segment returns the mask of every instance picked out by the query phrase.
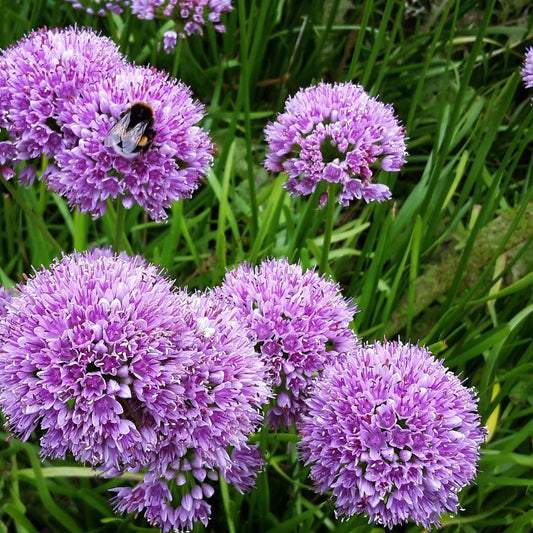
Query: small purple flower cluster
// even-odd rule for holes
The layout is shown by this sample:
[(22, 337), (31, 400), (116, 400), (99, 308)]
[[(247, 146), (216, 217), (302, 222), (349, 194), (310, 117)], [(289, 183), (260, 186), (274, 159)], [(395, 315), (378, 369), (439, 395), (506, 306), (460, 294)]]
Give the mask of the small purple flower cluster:
[(88, 14), (101, 16), (105, 16), (108, 11), (117, 15), (122, 13), (124, 8), (128, 7), (132, 2), (129, 0), (106, 0), (105, 3), (98, 0), (66, 0), (72, 3), (75, 9), (85, 10)]
[(337, 183), (343, 186), (338, 198), (340, 203), (346, 206), (354, 199), (383, 201), (392, 197), (388, 186), (374, 181), (375, 170), (380, 168), (386, 171), (398, 171), (405, 162), (406, 149), (404, 128), (399, 124), (390, 105), (386, 105), (369, 96), (361, 86), (350, 83), (333, 84), (321, 83), (316, 86), (303, 89), (287, 100), (285, 112), (279, 115), (276, 121), (267, 125), (265, 133), (269, 148), (265, 163), (267, 169), (276, 172), (286, 172), (288, 176), (286, 187), (292, 196), (309, 195), (314, 192), (320, 182)]
[(104, 249), (63, 257), (48, 269), (39, 270), (24, 284), (17, 287), (18, 295), (7, 303), (8, 315), (0, 323), (0, 402), (10, 430), (25, 441), (35, 429), (41, 430), (41, 454), (55, 459), (67, 455), (117, 477), (126, 472), (144, 472), (142, 481), (136, 488), (119, 488), (115, 501), (119, 510), (144, 511), (148, 519), (164, 531), (190, 529), (195, 521), (207, 522), (211, 508), (205, 500), (215, 492), (211, 484), (220, 475), (239, 490), (249, 490), (262, 463), (257, 447), (248, 444), (248, 437), (263, 420), (261, 408), (270, 396), (263, 364), (236, 318), (236, 311), (209, 296), (172, 289), (172, 283), (140, 257), (117, 256)]
[(341, 355), (352, 352), (358, 343), (353, 331), (349, 326), (357, 310), (355, 304), (343, 297), (337, 284), (310, 270), (304, 272), (300, 265), (290, 265), (286, 259), (264, 261), (256, 268), (243, 264), (228, 272), (221, 286), (214, 291), (217, 297), (238, 309), (238, 316), (246, 328), (269, 372), (276, 396), (267, 413), (267, 421), (273, 428), (290, 427), (292, 423), (297, 422), (304, 411), (309, 389), (322, 369)]
[(523, 67), (521, 71), (521, 75), (525, 84), (526, 88), (533, 88), (533, 47), (530, 47), (526, 52), (525, 61)]
[(102, 4), (97, 0), (66, 0), (73, 3), (75, 9), (82, 9), (91, 14), (105, 15), (106, 10), (119, 14), (127, 7), (131, 7), (131, 12), (140, 19), (168, 19), (174, 21), (176, 30), (169, 30), (164, 34), (163, 45), (165, 51), (169, 53), (173, 50), (177, 42), (177, 38), (185, 38), (195, 33), (203, 34), (204, 26), (208, 23), (212, 24), (216, 32), (225, 32), (225, 27), (221, 20), (221, 15), (230, 12), (233, 8), (233, 0), (114, 0)]
[(232, 0), (132, 0), (131, 5), (132, 13), (143, 19), (165, 18), (174, 20), (177, 27), (184, 29), (178, 33), (180, 38), (184, 38), (188, 35), (196, 33), (202, 34), (204, 25), (208, 22), (213, 24), (216, 31), (221, 32), (225, 31), (225, 27), (220, 21), (221, 14), (229, 12), (233, 9)]
[[(98, 217), (105, 213), (107, 200), (120, 198), (125, 208), (131, 208), (136, 201), (156, 221), (166, 218), (166, 211), (174, 200), (189, 198), (212, 163), (212, 143), (207, 133), (195, 124), (205, 116), (203, 106), (192, 98), (190, 88), (163, 73), (149, 68), (129, 65), (112, 42), (89, 31), (70, 28), (65, 30), (37, 31), (4, 52), (0, 58), (0, 126), (7, 131), (8, 140), (0, 143), (0, 162), (5, 178), (13, 177), (18, 163), (26, 162), (19, 175), (22, 182), (31, 183), (36, 175), (35, 160), (44, 155), (48, 160), (47, 168), (40, 177), (53, 190), (66, 197), (70, 205)], [(135, 148), (136, 140), (128, 155), (105, 142), (109, 131), (139, 101), (153, 114), (153, 138), (144, 140), (143, 150)], [(128, 125), (124, 124), (122, 134), (128, 135)]]
[(332, 490), (337, 514), (348, 518), (356, 513), (367, 513), (370, 522), (380, 523), (389, 528), (411, 519), (429, 529), (432, 524), (438, 524), (441, 513), (457, 511), (459, 490), (471, 482), (475, 476), (480, 444), (485, 441), (485, 430), (481, 428), (474, 391), (464, 387), (458, 377), (450, 372), (423, 347), (397, 342), (383, 342), (359, 347), (347, 357), (338, 360), (324, 371), (308, 401), (308, 410), (299, 427), (302, 438), (298, 445), (302, 458), (311, 468), (311, 477), (320, 493)]

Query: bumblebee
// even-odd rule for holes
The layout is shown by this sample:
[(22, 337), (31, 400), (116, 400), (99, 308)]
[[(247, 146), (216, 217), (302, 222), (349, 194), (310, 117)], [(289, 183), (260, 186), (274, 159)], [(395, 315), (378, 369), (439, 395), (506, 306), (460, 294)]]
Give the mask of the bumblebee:
[(155, 118), (153, 110), (150, 105), (143, 102), (138, 102), (133, 104), (130, 108), (121, 114), (119, 120), (111, 127), (104, 140), (104, 145), (113, 147), (116, 153), (127, 158), (135, 157), (138, 153), (147, 151), (150, 147), (154, 139), (156, 133), (153, 129)]

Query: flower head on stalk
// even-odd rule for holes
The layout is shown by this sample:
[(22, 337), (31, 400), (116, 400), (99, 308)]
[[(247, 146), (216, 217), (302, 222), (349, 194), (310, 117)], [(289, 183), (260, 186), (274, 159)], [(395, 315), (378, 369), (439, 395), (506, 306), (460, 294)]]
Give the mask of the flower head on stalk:
[(457, 512), (459, 491), (475, 478), (480, 445), (484, 442), (486, 430), (481, 427), (474, 391), (463, 386), (459, 378), (437, 361), (426, 348), (399, 342), (385, 342), (362, 346), (326, 369), (310, 393), (308, 409), (299, 427), (302, 439), (298, 445), (302, 459), (311, 467), (310, 474), (320, 494), (332, 490), (337, 514), (346, 518), (358, 513), (368, 514), (370, 522), (382, 524), (389, 528), (411, 519), (429, 529), (432, 524), (438, 524), (441, 513)]
[[(131, 208), (135, 202), (141, 205), (151, 218), (158, 221), (166, 218), (166, 211), (174, 200), (189, 198), (212, 163), (212, 143), (207, 133), (195, 124), (205, 116), (202, 105), (193, 99), (189, 88), (166, 74), (150, 68), (127, 65), (112, 75), (85, 86), (78, 97), (67, 106), (61, 116), (69, 135), (73, 140), (72, 147), (57, 152), (54, 170), (49, 172), (48, 183), (53, 190), (67, 198), (71, 206), (75, 206), (96, 218), (106, 212), (106, 200), (120, 198), (125, 208)], [(122, 143), (130, 142), (129, 153), (114, 146), (107, 146), (110, 132), (118, 122), (121, 127), (116, 135)], [(133, 108), (140, 108), (149, 117), (134, 117)], [(138, 139), (134, 135), (136, 128), (145, 125)]]
[(266, 168), (275, 172), (287, 172), (288, 178), (285, 186), (292, 196), (308, 195), (314, 192), (320, 182), (339, 183), (342, 187), (338, 201), (345, 206), (355, 199), (383, 201), (392, 197), (388, 186), (375, 182), (375, 173), (381, 169), (387, 171), (398, 171), (405, 162), (406, 154), (405, 131), (396, 118), (392, 106), (384, 104), (368, 95), (361, 86), (349, 82), (337, 84), (320, 83), (319, 85), (303, 89), (287, 100), (284, 113), (278, 115), (277, 120), (267, 125), (265, 133), (269, 148), (265, 163)]
[(13, 176), (15, 167), (22, 161), (28, 162), (18, 177), (24, 183), (31, 183), (36, 175), (34, 160), (43, 156), (51, 158), (62, 148), (71, 146), (69, 138), (65, 136), (61, 116), (65, 105), (78, 96), (84, 86), (112, 73), (125, 63), (125, 59), (112, 41), (89, 30), (72, 28), (48, 30), (44, 29), (33, 32), (13, 46), (1, 52), (0, 61), (0, 128), (4, 130), (7, 140), (0, 143), (0, 161), (5, 177)]
[[(265, 368), (235, 317), (236, 311), (206, 297), (173, 290), (171, 282), (140, 257), (117, 256), (105, 249), (62, 257), (48, 269), (41, 269), (18, 289), (19, 295), (10, 302), (8, 316), (0, 322), (0, 403), (11, 431), (25, 440), (36, 429), (41, 430), (41, 454), (55, 458), (71, 453), (75, 458), (116, 477), (126, 471), (147, 471), (139, 489), (118, 491), (117, 504), (120, 510), (145, 510), (149, 520), (167, 529), (189, 529), (193, 521), (209, 519), (209, 504), (198, 501), (214, 492), (209, 481), (221, 475), (239, 490), (249, 489), (261, 464), (258, 448), (247, 444), (248, 435), (263, 421), (261, 407), (271, 394), (265, 380)], [(139, 490), (157, 491), (163, 482), (171, 488), (157, 492), (161, 497), (173, 493), (160, 515), (153, 515), (148, 504), (139, 504)], [(168, 519), (166, 510), (172, 508), (177, 514)]]
[(523, 79), (525, 84), (526, 88), (533, 88), (533, 47), (529, 47), (526, 53), (525, 60), (521, 73)]
[(227, 273), (220, 287), (214, 290), (215, 295), (236, 308), (238, 315), (256, 346), (269, 372), (276, 396), (267, 414), (267, 421), (275, 428), (282, 426), (289, 427), (291, 423), (297, 421), (304, 410), (308, 389), (320, 371), (341, 354), (355, 349), (357, 340), (349, 326), (357, 309), (355, 305), (340, 294), (339, 286), (332, 281), (320, 276), (314, 271), (303, 271), (299, 264), (292, 265), (285, 259), (278, 260), (272, 259), (263, 262), (256, 268), (242, 264)]

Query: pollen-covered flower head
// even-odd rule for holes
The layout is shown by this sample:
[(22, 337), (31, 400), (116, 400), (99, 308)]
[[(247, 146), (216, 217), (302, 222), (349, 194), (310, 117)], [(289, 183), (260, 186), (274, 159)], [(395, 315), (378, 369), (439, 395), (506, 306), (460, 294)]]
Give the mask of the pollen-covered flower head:
[[(48, 173), (47, 182), (54, 191), (66, 197), (70, 205), (92, 214), (95, 218), (105, 213), (106, 200), (120, 198), (126, 208), (131, 208), (135, 201), (139, 203), (153, 220), (166, 219), (166, 210), (174, 200), (189, 198), (212, 163), (212, 143), (207, 133), (195, 124), (205, 116), (203, 106), (192, 98), (190, 88), (156, 69), (127, 65), (112, 75), (85, 86), (78, 97), (67, 106), (61, 116), (72, 142), (71, 146), (57, 153), (54, 168)], [(111, 130), (118, 122), (120, 127), (112, 135), (112, 142), (108, 142)], [(149, 116), (141, 116), (133, 109), (142, 108)], [(117, 146), (131, 144), (126, 151)], [(140, 137), (134, 134), (139, 127), (142, 131)]]
[(299, 264), (290, 265), (286, 259), (263, 261), (257, 268), (242, 264), (227, 273), (221, 285), (214, 291), (217, 296), (235, 307), (241, 320), (268, 368), (276, 396), (267, 414), (267, 420), (273, 427), (288, 426), (299, 418), (304, 408), (309, 386), (326, 364), (335, 360), (340, 354), (353, 350), (358, 341), (349, 326), (357, 309), (353, 303), (342, 296), (338, 285), (311, 270), (304, 272)]
[(2, 51), (0, 58), (0, 128), (5, 129), (8, 140), (0, 143), (0, 165), (5, 165), (6, 178), (14, 174), (7, 169), (14, 169), (21, 160), (29, 163), (21, 173), (20, 180), (29, 184), (35, 176), (35, 169), (31, 162), (42, 155), (53, 156), (67, 142), (63, 133), (63, 123), (60, 116), (65, 105), (75, 98), (86, 84), (95, 82), (103, 76), (110, 76), (117, 68), (125, 63), (124, 57), (110, 39), (98, 35), (91, 30), (72, 28), (65, 29), (38, 30), (25, 37), (14, 46)]
[(307, 465), (311, 465), (310, 475), (320, 493), (332, 491), (337, 514), (347, 518), (357, 513), (368, 514), (369, 520), (390, 528), (411, 519), (427, 528), (438, 523), (441, 513), (456, 512), (458, 505), (458, 491), (474, 479), (476, 472), (480, 444), (484, 442), (486, 432), (480, 425), (475, 392), (463, 386), (459, 378), (437, 361), (426, 348), (399, 342), (386, 342), (361, 346), (326, 369), (310, 394), (308, 409), (299, 427), (302, 439), (298, 445), (301, 456)]
[(405, 132), (395, 116), (391, 105), (386, 105), (368, 95), (361, 86), (348, 82), (336, 84), (323, 83), (301, 90), (287, 100), (284, 112), (277, 117), (276, 121), (268, 124), (265, 133), (269, 148), (265, 163), (266, 168), (275, 172), (286, 172), (288, 179), (285, 185), (292, 196), (308, 195), (314, 192), (319, 182), (339, 183), (342, 187), (338, 201), (346, 206), (354, 199), (383, 201), (391, 197), (390, 188), (375, 181), (375, 174), (381, 169), (387, 171), (398, 171), (405, 162), (406, 154)]
[(531, 47), (527, 50), (524, 64), (521, 73), (523, 79), (525, 84), (526, 88), (533, 88), (533, 47)]

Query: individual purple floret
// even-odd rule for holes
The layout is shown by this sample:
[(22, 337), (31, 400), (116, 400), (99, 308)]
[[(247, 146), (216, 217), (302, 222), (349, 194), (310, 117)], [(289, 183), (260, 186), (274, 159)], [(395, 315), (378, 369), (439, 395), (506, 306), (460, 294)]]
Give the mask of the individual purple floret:
[(347, 518), (357, 513), (365, 513), (374, 522), (390, 528), (411, 519), (429, 529), (433, 523), (438, 525), (441, 513), (456, 512), (458, 507), (458, 492), (473, 480), (476, 474), (480, 446), (485, 440), (486, 430), (481, 427), (475, 392), (463, 386), (459, 378), (437, 361), (425, 347), (386, 341), (372, 345), (360, 346), (350, 354), (334, 363), (323, 372), (308, 400), (309, 409), (298, 428), (303, 440), (298, 445), (301, 456), (307, 465), (311, 465), (310, 475), (320, 493), (332, 491), (337, 515)]
[(169, 30), (164, 33), (163, 40), (163, 47), (165, 51), (165, 52), (170, 53), (175, 47), (177, 43), (178, 36), (177, 32), (173, 30)]
[(525, 84), (526, 88), (533, 88), (533, 47), (529, 47), (526, 53), (525, 60), (521, 73), (523, 79)]
[[(120, 510), (145, 512), (148, 519), (165, 531), (189, 529), (194, 521), (207, 521), (210, 506), (202, 500), (213, 493), (211, 482), (220, 475), (239, 490), (249, 490), (262, 463), (257, 447), (247, 444), (248, 436), (263, 422), (262, 407), (271, 394), (265, 382), (265, 368), (236, 318), (236, 311), (206, 297), (172, 289), (172, 283), (140, 257), (114, 256), (107, 250), (64, 256), (49, 268), (39, 270), (23, 285), (18, 286), (19, 295), (10, 302), (8, 316), (0, 322), (0, 402), (9, 430), (25, 441), (35, 429), (40, 431), (41, 455), (56, 458), (71, 453), (76, 460), (85, 462), (111, 476), (144, 470), (144, 479), (136, 489), (121, 488), (115, 499)], [(151, 491), (162, 499), (139, 500), (142, 491)]]
[(24, 183), (31, 183), (35, 177), (36, 169), (33, 161), (41, 156), (52, 157), (67, 143), (63, 131), (64, 125), (60, 117), (65, 105), (74, 99), (86, 84), (96, 82), (103, 76), (111, 76), (114, 71), (125, 63), (124, 57), (112, 41), (89, 30), (70, 27), (66, 29), (42, 30), (35, 31), (13, 46), (1, 52), (0, 61), (0, 127), (7, 135), (7, 140), (0, 143), (0, 165), (6, 178), (12, 177), (19, 162), (24, 161), (28, 164), (19, 172), (19, 180)]
[[(141, 205), (151, 218), (158, 221), (167, 217), (166, 211), (175, 200), (189, 198), (212, 164), (212, 141), (201, 127), (194, 125), (204, 117), (204, 107), (192, 98), (190, 89), (182, 83), (154, 69), (126, 64), (120, 71), (85, 86), (78, 98), (72, 100), (61, 115), (72, 145), (56, 154), (54, 167), (50, 170), (47, 180), (51, 189), (67, 198), (69, 204), (91, 214), (95, 219), (106, 212), (106, 200), (120, 198), (125, 208), (131, 208), (135, 202)], [(152, 122), (148, 125), (131, 110), (142, 107), (147, 114), (152, 116)], [(136, 128), (144, 125), (140, 136), (135, 137)], [(118, 122), (123, 125), (113, 134), (112, 129)]]
[(236, 308), (240, 318), (269, 370), (276, 397), (267, 414), (267, 420), (274, 429), (280, 426), (288, 427), (299, 418), (304, 410), (308, 389), (324, 366), (333, 361), (342, 353), (353, 351), (357, 343), (356, 337), (349, 326), (357, 310), (355, 304), (343, 297), (337, 284), (313, 271), (302, 271), (300, 264), (290, 265), (286, 259), (272, 260), (263, 261), (257, 268), (242, 264), (227, 273), (221, 286), (214, 291), (217, 296)]
[(278, 115), (277, 120), (267, 125), (265, 134), (269, 149), (265, 162), (266, 168), (274, 172), (286, 172), (289, 177), (285, 185), (292, 196), (309, 195), (314, 192), (320, 182), (338, 183), (343, 187), (338, 197), (340, 203), (346, 206), (354, 199), (383, 201), (392, 197), (389, 188), (384, 184), (376, 183), (374, 174), (381, 169), (387, 171), (398, 171), (405, 162), (406, 154), (405, 132), (395, 116), (392, 106), (384, 104), (368, 95), (361, 86), (349, 82), (333, 85), (324, 83), (301, 90), (287, 100), (284, 113)]
[(7, 307), (8, 303), (12, 300), (13, 296), (13, 292), (2, 287), (0, 287), (0, 319), (6, 315), (7, 313)]

